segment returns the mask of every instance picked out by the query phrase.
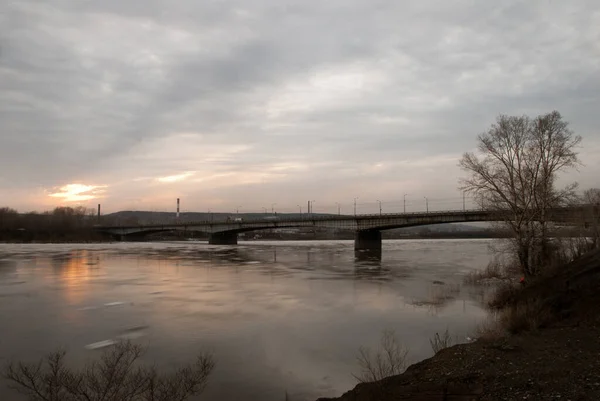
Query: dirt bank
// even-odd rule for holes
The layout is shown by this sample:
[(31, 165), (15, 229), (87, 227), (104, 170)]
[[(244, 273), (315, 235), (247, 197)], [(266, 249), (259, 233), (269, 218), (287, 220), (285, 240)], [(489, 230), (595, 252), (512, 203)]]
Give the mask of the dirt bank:
[(376, 383), (360, 384), (339, 398), (323, 398), (319, 401), (360, 401), (393, 400), (439, 401), (498, 400), (600, 400), (600, 251), (596, 251), (565, 267), (555, 274), (530, 285), (509, 299), (514, 308), (529, 309), (531, 314), (539, 317), (539, 329), (493, 340), (482, 340), (469, 344), (457, 345), (441, 351), (433, 357), (411, 366), (403, 374), (391, 377)]

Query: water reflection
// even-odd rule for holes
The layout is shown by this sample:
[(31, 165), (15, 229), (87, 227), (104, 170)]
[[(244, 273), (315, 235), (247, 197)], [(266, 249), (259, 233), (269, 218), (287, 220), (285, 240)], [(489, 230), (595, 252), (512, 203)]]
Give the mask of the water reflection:
[(369, 250), (355, 250), (355, 259), (359, 261), (381, 261), (382, 257), (382, 249), (371, 249)]
[(437, 315), (442, 309), (458, 299), (461, 292), (461, 287), (459, 283), (448, 284), (438, 281), (437, 281), (428, 287), (428, 291), (425, 296), (412, 299), (410, 303), (415, 306), (426, 308), (430, 314)]
[(16, 273), (18, 264), (16, 260), (8, 259), (2, 259), (0, 255), (0, 275), (12, 275)]
[[(69, 304), (78, 304), (84, 300), (86, 291), (89, 289), (89, 283), (100, 261), (100, 257), (84, 249), (85, 250), (74, 250), (69, 252), (52, 255), (49, 259), (53, 274), (51, 276), (59, 286), (61, 293)], [(38, 264), (43, 265), (44, 260), (38, 260)]]
[(0, 320), (12, 322), (0, 345), (0, 358), (46, 352), (58, 345), (69, 346), (78, 358), (85, 358), (89, 352), (84, 346), (126, 337), (149, 346), (149, 359), (168, 364), (188, 361), (192, 351), (207, 348), (213, 349), (219, 366), (203, 399), (236, 400), (240, 399), (281, 400), (285, 390), (298, 400), (337, 395), (355, 385), (350, 373), (355, 369), (355, 352), (361, 346), (375, 346), (383, 329), (396, 329), (416, 360), (431, 355), (428, 339), (436, 332), (448, 328), (457, 335), (468, 331), (486, 314), (472, 299), (480, 297), (477, 293), (462, 287), (462, 274), (471, 269), (485, 266), (488, 259), (486, 242), (402, 241), (384, 243), (385, 259), (355, 255), (352, 242), (324, 241), (320, 242), (267, 242), (243, 243), (236, 247), (213, 246), (197, 243), (119, 244), (112, 246), (57, 246), (31, 247), (29, 251), (0, 245), (7, 257), (0, 258), (0, 295), (14, 293), (5, 284), (13, 280), (8, 272), (20, 275), (22, 293), (36, 294), (20, 302), (0, 304)]

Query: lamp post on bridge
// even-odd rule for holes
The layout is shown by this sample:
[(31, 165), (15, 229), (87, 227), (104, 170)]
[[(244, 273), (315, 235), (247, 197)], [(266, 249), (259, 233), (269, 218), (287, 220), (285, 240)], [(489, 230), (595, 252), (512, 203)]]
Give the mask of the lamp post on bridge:
[(358, 201), (356, 200), (360, 198), (356, 197), (354, 199), (354, 213), (355, 217), (357, 213), (356, 207), (357, 207), (356, 201)]
[(273, 215), (275, 213), (274, 208), (274, 207), (276, 204), (277, 203), (272, 203), (271, 206), (271, 211)]
[(381, 217), (382, 214), (382, 204), (381, 200), (377, 200), (377, 201), (379, 204), (379, 213)]
[(409, 195), (405, 193), (403, 196), (403, 211), (405, 215), (406, 212), (406, 196)]
[(426, 212), (429, 213), (428, 203), (428, 199), (425, 195), (424, 199), (426, 200)]
[(342, 214), (341, 213), (341, 204), (337, 202), (336, 203), (336, 204), (338, 208), (338, 215)]

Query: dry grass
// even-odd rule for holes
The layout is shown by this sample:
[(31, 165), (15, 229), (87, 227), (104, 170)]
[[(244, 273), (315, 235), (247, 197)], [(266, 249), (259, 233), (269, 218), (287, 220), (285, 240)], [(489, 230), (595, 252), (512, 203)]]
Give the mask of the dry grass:
[(494, 310), (499, 310), (507, 307), (512, 304), (522, 289), (522, 286), (519, 284), (507, 283), (503, 283), (496, 288), (494, 293), (492, 297), (488, 303), (488, 307)]
[(494, 322), (489, 329), (493, 332), (498, 331), (502, 331), (514, 334), (525, 331), (536, 330), (551, 320), (550, 312), (541, 301), (539, 298), (529, 296), (523, 297), (522, 291), (527, 288), (520, 284), (516, 284), (506, 283), (498, 287), (492, 298), (488, 303), (488, 307), (495, 312)]
[(368, 348), (364, 347), (360, 348), (357, 358), (360, 369), (360, 373), (352, 375), (361, 383), (374, 382), (379, 381), (387, 377), (400, 374), (407, 368), (407, 362), (408, 350), (402, 345), (396, 336), (395, 332), (391, 330), (384, 330), (381, 337), (379, 349), (373, 352)]
[(497, 312), (499, 324), (504, 331), (513, 334), (525, 331), (536, 330), (562, 318), (563, 314), (568, 312), (561, 303), (569, 302), (569, 296), (563, 293), (565, 284), (560, 285), (556, 284), (569, 282), (561, 276), (568, 267), (568, 259), (562, 260), (559, 253), (553, 255), (552, 262), (542, 269), (539, 276), (527, 278), (523, 284), (519, 284), (507, 282), (498, 286), (488, 305), (491, 309)]
[(497, 258), (493, 259), (495, 260), (490, 261), (485, 269), (472, 272), (465, 276), (464, 281), (465, 284), (473, 285), (480, 284), (487, 280), (494, 279), (505, 280), (510, 277), (509, 271), (513, 270), (512, 266), (507, 265), (502, 262)]
[(200, 354), (194, 363), (187, 365), (167, 374), (157, 372), (154, 367), (137, 366), (136, 362), (143, 353), (142, 348), (129, 342), (122, 342), (103, 352), (99, 361), (90, 361), (80, 370), (73, 370), (65, 365), (65, 351), (55, 351), (36, 363), (13, 362), (6, 365), (2, 375), (8, 382), (11, 388), (25, 395), (32, 401), (183, 401), (191, 396), (202, 392), (215, 364), (210, 354)]
[(501, 324), (510, 334), (515, 334), (526, 331), (532, 331), (541, 328), (554, 319), (554, 317), (541, 301), (537, 300), (531, 300), (525, 303), (519, 303), (510, 306), (504, 309), (500, 312), (500, 320)]
[(454, 342), (450, 334), (449, 329), (447, 329), (440, 335), (437, 331), (434, 336), (434, 337), (430, 339), (430, 344), (433, 351), (436, 355), (440, 350), (453, 346)]
[(475, 331), (475, 337), (479, 340), (488, 341), (492, 341), (497, 340), (506, 336), (506, 331), (502, 323), (497, 315), (492, 315), (478, 325)]
[[(573, 303), (582, 298), (584, 293), (597, 294), (597, 281), (600, 275), (597, 271), (597, 262), (600, 252), (594, 251), (587, 253), (583, 253), (589, 245), (576, 238), (572, 241), (573, 247), (567, 249), (560, 241), (553, 244), (554, 250), (551, 258), (546, 258), (548, 263), (544, 268), (539, 270), (538, 276), (529, 277), (521, 284), (505, 282), (497, 287), (492, 298), (487, 304), (494, 313), (494, 318), (477, 329), (477, 337), (485, 339), (494, 339), (502, 336), (541, 329), (573, 316)], [(570, 262), (574, 257), (574, 263)]]

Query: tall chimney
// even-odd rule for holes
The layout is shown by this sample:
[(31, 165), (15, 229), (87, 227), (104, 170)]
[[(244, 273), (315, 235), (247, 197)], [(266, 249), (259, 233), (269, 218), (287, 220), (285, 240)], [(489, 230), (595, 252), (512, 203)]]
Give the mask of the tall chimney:
[(100, 222), (101, 210), (101, 204), (98, 204), (97, 207), (97, 216), (98, 222)]
[(179, 219), (180, 207), (180, 198), (177, 198), (177, 209), (176, 218)]

